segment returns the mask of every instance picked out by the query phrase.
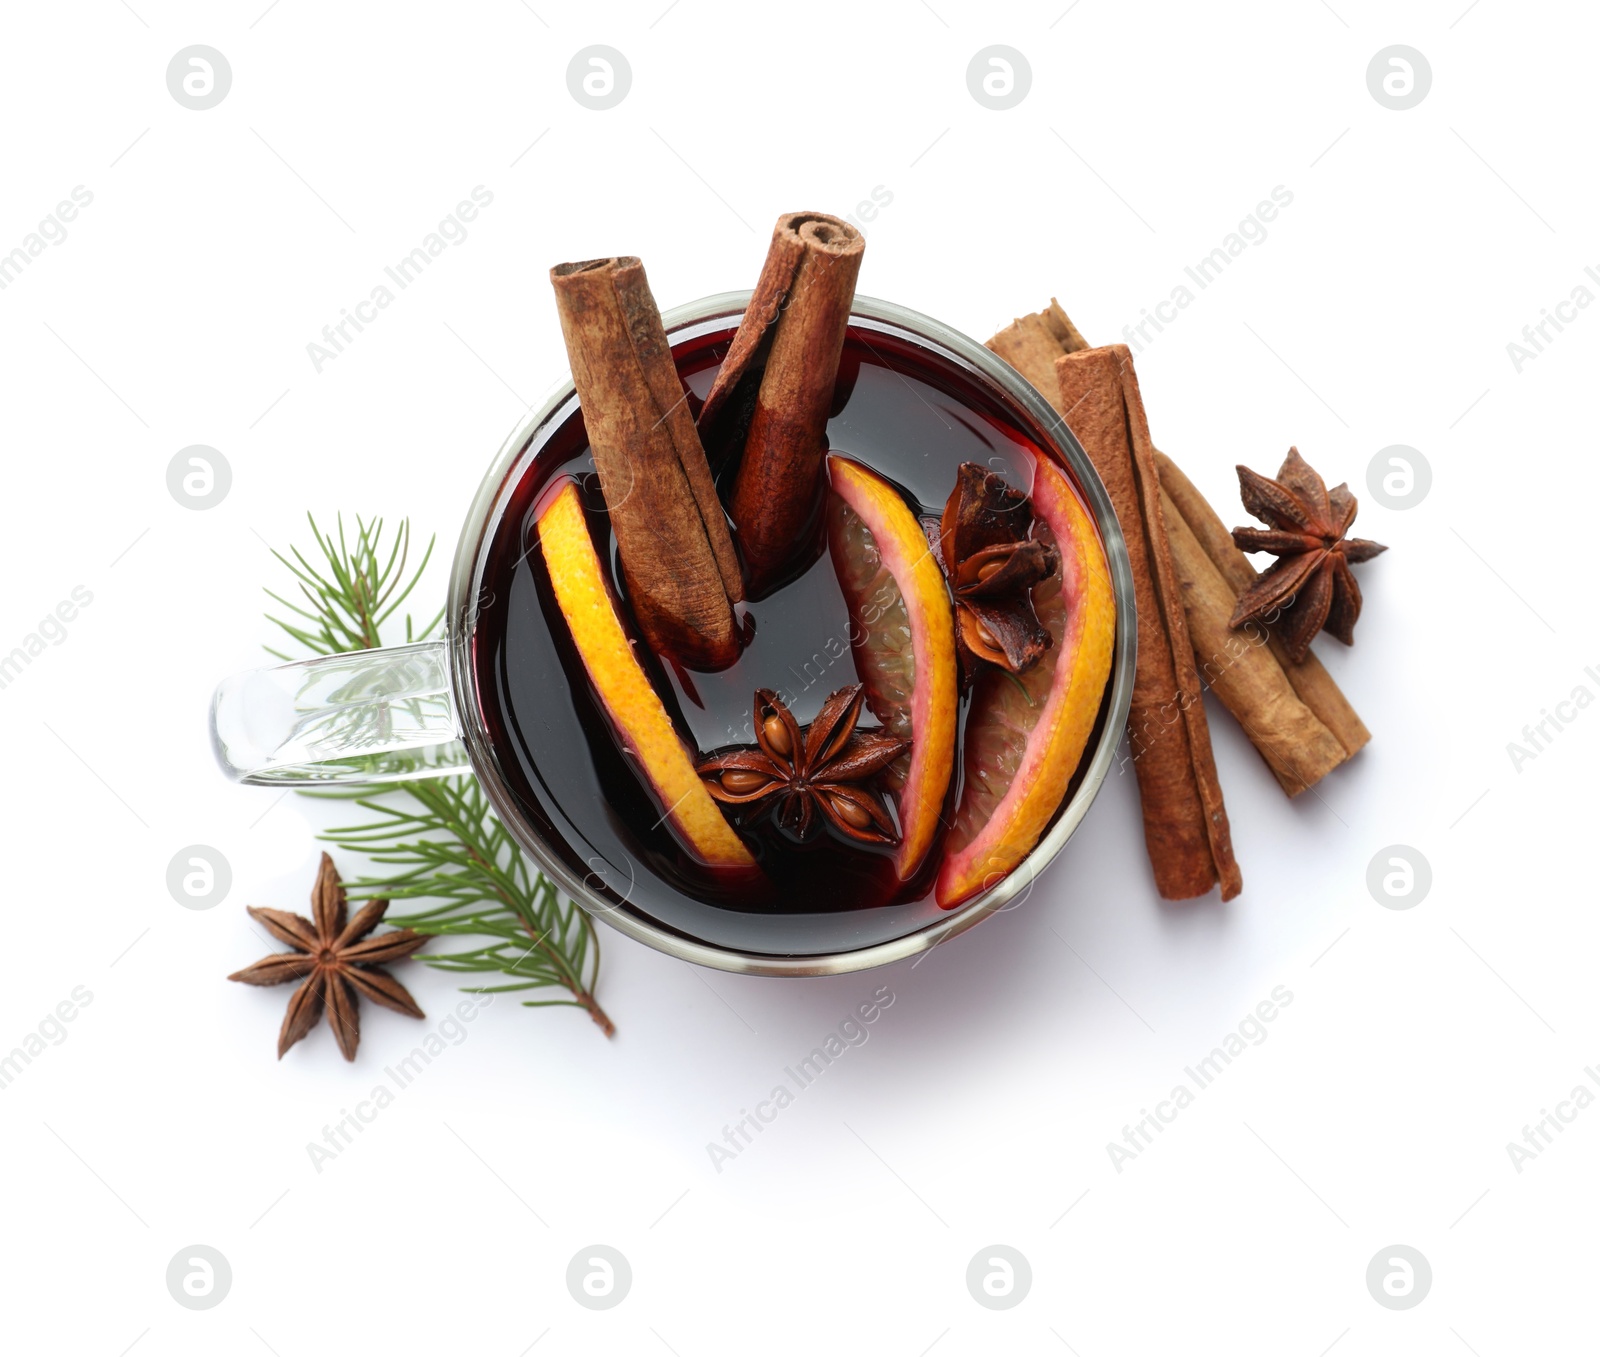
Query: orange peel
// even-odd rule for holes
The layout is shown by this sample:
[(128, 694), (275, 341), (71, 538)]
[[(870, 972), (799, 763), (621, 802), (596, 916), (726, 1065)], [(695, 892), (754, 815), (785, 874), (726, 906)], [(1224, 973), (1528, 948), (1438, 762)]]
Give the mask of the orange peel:
[[(851, 537), (852, 526), (835, 511), (830, 517), (830, 544), (840, 582), (851, 604), (858, 673), (867, 686), (869, 707), (891, 733), (913, 742), (898, 794), (901, 841), (894, 860), (899, 880), (908, 881), (923, 864), (937, 837), (954, 763), (957, 723), (958, 681), (953, 614), (948, 588), (922, 528), (898, 490), (862, 464), (831, 454), (826, 463), (832, 491), (871, 535), (880, 569), (861, 557), (865, 543)], [(902, 677), (909, 679), (909, 693), (893, 691), (885, 679), (885, 654), (873, 654), (869, 627), (863, 635), (862, 608), (883, 591), (881, 574), (893, 580), (909, 631), (910, 656), (901, 653)]]
[(539, 537), (555, 596), (601, 707), (625, 751), (663, 810), (664, 818), (684, 847), (700, 862), (712, 868), (755, 869), (756, 861), (703, 785), (690, 754), (634, 652), (597, 554), (575, 483), (568, 482), (554, 497), (538, 518)]

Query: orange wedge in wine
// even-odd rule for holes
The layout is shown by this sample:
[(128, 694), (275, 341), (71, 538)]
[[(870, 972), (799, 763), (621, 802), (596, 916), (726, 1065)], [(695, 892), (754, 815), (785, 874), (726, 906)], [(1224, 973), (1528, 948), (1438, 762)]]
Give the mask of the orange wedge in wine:
[(937, 905), (950, 909), (999, 883), (1021, 863), (1037, 842), (1062, 801), (1095, 724), (1110, 671), (1115, 627), (1115, 606), (1105, 554), (1097, 532), (1064, 474), (1045, 458), (1038, 457), (1032, 490), (1036, 536), (1060, 550), (1060, 571), (1034, 587), (1032, 597), (1039, 620), (1049, 631), (1054, 644), (1032, 668), (1018, 676), (987, 665), (975, 685), (965, 731), (964, 784), (935, 887)]
[(714, 868), (755, 869), (754, 859), (697, 776), (692, 757), (637, 658), (618, 611), (590, 533), (576, 485), (568, 482), (538, 517), (538, 534), (555, 595), (601, 706), (623, 748), (654, 795), (668, 823), (686, 849), (701, 862)]
[(826, 462), (832, 491), (828, 507), (829, 544), (837, 576), (851, 613), (851, 637), (858, 676), (866, 687), (868, 707), (890, 734), (912, 741), (912, 750), (888, 770), (887, 780), (897, 796), (901, 838), (894, 861), (899, 880), (909, 880), (924, 862), (936, 838), (954, 763), (957, 711), (957, 672), (952, 605), (945, 581), (919, 522), (898, 490), (859, 463), (831, 454)]

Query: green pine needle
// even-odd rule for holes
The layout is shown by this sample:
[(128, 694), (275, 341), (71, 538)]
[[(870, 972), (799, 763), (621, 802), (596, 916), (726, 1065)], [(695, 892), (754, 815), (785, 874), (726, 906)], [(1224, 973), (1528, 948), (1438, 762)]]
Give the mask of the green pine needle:
[[(459, 951), (419, 956), (427, 964), (456, 974), (505, 976), (510, 983), (467, 986), (473, 993), (506, 993), (545, 989), (565, 990), (569, 997), (523, 1000), (526, 1007), (568, 1006), (584, 1009), (609, 1037), (615, 1028), (594, 997), (600, 959), (599, 941), (592, 920), (575, 902), (561, 900), (554, 884), (533, 867), (496, 816), (474, 776), (461, 774), (345, 792), (314, 792), (309, 795), (353, 801), (373, 818), (365, 822), (336, 828), (320, 837), (393, 871), (345, 882), (352, 897), (428, 902), (424, 908), (388, 920), (422, 933), (479, 943)], [(418, 565), (408, 573), (411, 528), (405, 519), (385, 547), (383, 519), (357, 520), (353, 543), (339, 518), (336, 534), (324, 534), (308, 514), (316, 551), (273, 554), (296, 578), (298, 601), (265, 590), (295, 621), (269, 614), (267, 619), (313, 655), (325, 655), (381, 647), (381, 629), (413, 592), (433, 552), (431, 537)], [(405, 641), (429, 639), (443, 619), (443, 608), (419, 631), (405, 615)], [(285, 660), (295, 658), (268, 647), (268, 653)]]

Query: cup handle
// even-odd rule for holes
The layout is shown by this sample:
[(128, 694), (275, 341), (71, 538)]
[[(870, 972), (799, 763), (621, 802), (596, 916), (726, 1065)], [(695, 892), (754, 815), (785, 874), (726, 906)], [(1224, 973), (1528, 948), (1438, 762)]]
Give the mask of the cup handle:
[(218, 685), (211, 704), (210, 731), (214, 753), (226, 776), (237, 782), (259, 785), (380, 783), (437, 776), (469, 768), (451, 697), (448, 644), (442, 640), (334, 655), (236, 674)]

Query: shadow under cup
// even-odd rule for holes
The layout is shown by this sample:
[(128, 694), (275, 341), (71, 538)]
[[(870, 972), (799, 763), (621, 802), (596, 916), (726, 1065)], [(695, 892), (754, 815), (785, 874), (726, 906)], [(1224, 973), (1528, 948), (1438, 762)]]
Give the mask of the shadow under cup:
[[(1131, 573), (1114, 512), (1088, 460), (1060, 418), (1010, 366), (970, 339), (930, 319), (891, 304), (857, 296), (828, 435), (831, 450), (858, 458), (900, 485), (925, 514), (938, 515), (961, 460), (983, 461), (1025, 486), (1029, 475), (1017, 449), (1051, 457), (1072, 479), (1103, 536), (1118, 610), (1116, 649), (1099, 720), (1062, 806), (1029, 858), (993, 888), (953, 911), (938, 910), (928, 889), (920, 899), (844, 909), (850, 891), (808, 881), (782, 908), (735, 893), (722, 895), (689, 863), (612, 736), (565, 630), (538, 549), (534, 519), (555, 484), (572, 477), (599, 503), (578, 401), (570, 383), (511, 436), (472, 508), (451, 577), (451, 676), (464, 743), (488, 795), (511, 831), (559, 888), (627, 934), (681, 958), (731, 971), (793, 975), (838, 973), (879, 965), (931, 947), (1001, 908), (1021, 903), (1085, 814), (1111, 764), (1131, 699), (1134, 635)], [(736, 292), (689, 305), (664, 316), (679, 372), (697, 399), (707, 392), (750, 295)], [(848, 649), (830, 654), (825, 678), (798, 652), (783, 655), (781, 667), (752, 681), (790, 693), (815, 685), (795, 714), (856, 678)], [(699, 710), (675, 681), (668, 702), (702, 750), (750, 739), (716, 726), (727, 717), (714, 701)], [(758, 639), (791, 630), (779, 599), (753, 604)], [(715, 675), (690, 677), (715, 688)]]

